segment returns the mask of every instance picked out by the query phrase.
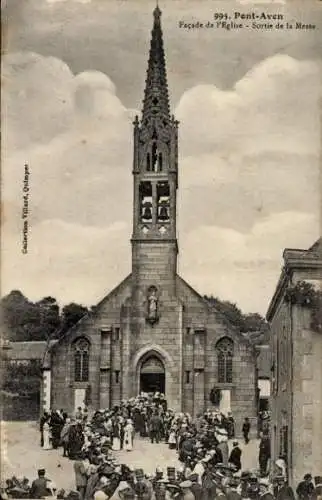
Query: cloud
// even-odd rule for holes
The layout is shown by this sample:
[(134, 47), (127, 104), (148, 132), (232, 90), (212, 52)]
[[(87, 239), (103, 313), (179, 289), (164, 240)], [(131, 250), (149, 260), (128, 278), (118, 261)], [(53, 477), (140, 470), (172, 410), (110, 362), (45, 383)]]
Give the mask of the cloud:
[[(237, 302), (247, 310), (265, 310), (279, 274), (282, 250), (286, 246), (309, 246), (317, 236), (319, 131), (318, 102), (320, 77), (318, 64), (308, 61), (298, 61), (287, 56), (277, 55), (255, 66), (229, 90), (222, 90), (213, 85), (197, 85), (182, 95), (175, 114), (180, 120), (180, 159), (179, 222), (180, 270), (201, 293), (212, 293)], [(5, 220), (3, 234), (5, 239), (3, 289), (21, 288), (31, 298), (50, 294), (65, 302), (77, 300), (91, 305), (129, 272), (130, 238), (132, 214), (132, 120), (137, 111), (124, 105), (112, 80), (99, 71), (85, 71), (75, 75), (62, 60), (33, 53), (15, 53), (3, 57), (5, 136), (3, 160), (3, 196)], [(29, 254), (21, 255), (21, 237), (22, 181), (26, 161), (30, 169), (29, 219), (30, 233)]]
[(21, 241), (17, 240), (16, 235), (8, 235), (2, 248), (3, 282), (10, 283), (12, 288), (21, 289), (31, 299), (36, 300), (45, 295), (52, 295), (58, 298), (61, 303), (66, 303), (74, 300), (91, 306), (115, 286), (130, 270), (129, 261), (130, 252), (128, 243), (130, 236), (130, 228), (122, 221), (116, 221), (109, 226), (102, 228), (72, 224), (57, 219), (44, 221), (31, 227), (28, 236), (28, 254), (21, 254)]
[(317, 216), (298, 212), (285, 212), (269, 216), (255, 223), (247, 235), (233, 229), (205, 225), (197, 227), (189, 233), (183, 233), (181, 240), (182, 247), (191, 249), (189, 253), (180, 266), (180, 270), (189, 281), (193, 285), (203, 294), (212, 294), (237, 303), (246, 312), (259, 311), (265, 313), (275, 287), (282, 264), (281, 252), (285, 247), (298, 248), (308, 248), (319, 235), (319, 221)]

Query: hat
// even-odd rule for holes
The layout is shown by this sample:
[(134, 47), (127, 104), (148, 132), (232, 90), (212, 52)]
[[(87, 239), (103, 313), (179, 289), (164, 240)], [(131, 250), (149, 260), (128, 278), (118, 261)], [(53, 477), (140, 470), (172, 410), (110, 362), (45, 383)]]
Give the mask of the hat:
[(312, 480), (312, 475), (310, 474), (305, 474), (303, 479), (306, 480)]
[(212, 456), (211, 455), (207, 455), (200, 460), (203, 462), (209, 462), (212, 458)]
[(251, 475), (249, 471), (245, 470), (246, 471), (242, 471), (241, 475), (241, 479), (243, 480), (247, 480), (249, 479)]
[(108, 482), (109, 482), (107, 477), (106, 476), (102, 476), (99, 481), (102, 486), (103, 484), (103, 486), (108, 484)]
[(198, 481), (199, 475), (197, 473), (193, 473), (189, 475), (188, 479), (193, 482), (196, 481)]
[(143, 469), (137, 469), (133, 472), (135, 472), (135, 475), (137, 479), (141, 478), (141, 480), (144, 476), (144, 472)]
[(314, 478), (315, 486), (321, 486), (322, 484), (322, 476), (315, 476)]
[(192, 482), (190, 480), (186, 480), (184, 481), (179, 484), (180, 488), (190, 488), (192, 486)]
[(259, 485), (269, 487), (270, 484), (268, 479), (266, 478), (260, 478), (259, 483)]
[(162, 468), (158, 467), (157, 466), (155, 472), (158, 474), (163, 473), (163, 472)]
[(285, 481), (286, 479), (284, 475), (282, 474), (277, 474), (279, 475), (275, 475), (274, 478), (276, 481)]

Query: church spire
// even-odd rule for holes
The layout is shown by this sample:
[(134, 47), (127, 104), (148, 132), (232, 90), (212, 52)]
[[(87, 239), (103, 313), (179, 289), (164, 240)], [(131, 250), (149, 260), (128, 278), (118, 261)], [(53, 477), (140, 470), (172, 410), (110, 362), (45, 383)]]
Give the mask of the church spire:
[(143, 123), (157, 116), (163, 119), (170, 120), (169, 101), (164, 50), (163, 45), (163, 38), (161, 24), (161, 11), (157, 3), (153, 13), (154, 18), (153, 27), (151, 34), (151, 40), (147, 74), (143, 103), (142, 120)]

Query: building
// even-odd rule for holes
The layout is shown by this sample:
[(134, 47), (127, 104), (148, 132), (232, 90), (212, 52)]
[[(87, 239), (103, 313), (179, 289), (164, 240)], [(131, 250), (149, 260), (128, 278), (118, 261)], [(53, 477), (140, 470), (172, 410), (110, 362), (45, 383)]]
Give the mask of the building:
[(44, 406), (64, 408), (70, 412), (86, 403), (95, 408), (111, 407), (141, 392), (159, 391), (165, 394), (170, 408), (195, 414), (209, 407), (219, 406), (223, 411), (233, 411), (238, 425), (245, 416), (256, 417), (256, 377), (254, 348), (216, 309), (212, 307), (177, 274), (178, 245), (176, 232), (178, 176), (178, 123), (170, 113), (169, 99), (161, 24), (161, 11), (157, 6), (153, 14), (153, 25), (142, 113), (142, 118), (134, 119), (133, 190), (132, 272), (110, 293), (100, 301), (93, 312), (85, 316), (52, 348), (44, 366)]
[(284, 457), (288, 467), (289, 481), (295, 486), (303, 477), (305, 473), (321, 474), (322, 466), (322, 339), (321, 323), (316, 327), (313, 320), (316, 302), (321, 293), (322, 263), (322, 245), (320, 240), (308, 250), (285, 249), (284, 254), (284, 266), (275, 292), (268, 309), (267, 318), (271, 325), (272, 373), (272, 418), (274, 425), (272, 432), (272, 459)]

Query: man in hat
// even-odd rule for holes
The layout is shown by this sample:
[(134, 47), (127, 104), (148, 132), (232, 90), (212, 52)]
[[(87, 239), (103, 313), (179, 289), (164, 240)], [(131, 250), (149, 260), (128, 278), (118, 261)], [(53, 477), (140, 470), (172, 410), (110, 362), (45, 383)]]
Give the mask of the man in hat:
[(38, 478), (32, 482), (30, 493), (30, 497), (33, 498), (41, 498), (47, 496), (48, 496), (48, 484), (49, 480), (45, 477), (46, 472), (45, 469), (39, 469), (38, 472)]
[(242, 470), (240, 481), (240, 488), (239, 486), (241, 497), (243, 498), (247, 498), (249, 483), (251, 475), (249, 471), (247, 470), (243, 471)]
[(303, 479), (298, 485), (296, 491), (299, 500), (309, 500), (313, 499), (315, 493), (315, 489), (312, 480), (313, 479), (311, 474), (305, 474)]
[(229, 458), (228, 463), (234, 465), (237, 470), (237, 473), (240, 469), (241, 471), (241, 458), (242, 452), (237, 441), (234, 441), (233, 444), (233, 448), (230, 454)]
[(285, 475), (279, 475), (275, 477), (275, 484), (274, 493), (276, 500), (295, 500), (295, 496), (293, 491), (291, 487), (287, 484), (287, 480)]
[(181, 499), (184, 500), (195, 500), (194, 494), (193, 494), (191, 490), (192, 482), (189, 480), (185, 480), (179, 484), (179, 486), (182, 492)]
[(160, 441), (162, 425), (162, 420), (157, 411), (156, 410), (152, 416), (151, 416), (149, 424), (150, 430), (150, 437), (151, 443), (154, 443), (154, 439), (156, 443), (157, 443), (161, 442)]

